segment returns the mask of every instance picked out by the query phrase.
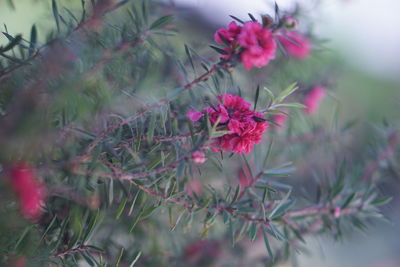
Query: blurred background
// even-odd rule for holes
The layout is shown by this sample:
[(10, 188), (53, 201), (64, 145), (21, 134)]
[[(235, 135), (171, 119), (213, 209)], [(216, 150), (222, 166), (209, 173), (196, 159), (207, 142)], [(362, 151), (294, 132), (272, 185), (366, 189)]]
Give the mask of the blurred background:
[[(345, 0), (309, 1), (303, 0), (303, 13), (310, 17), (315, 23), (313, 31), (318, 37), (327, 41), (323, 43), (324, 49), (331, 50), (335, 63), (340, 62), (341, 73), (335, 84), (335, 96), (340, 104), (341, 117), (358, 119), (366, 124), (400, 120), (400, 58), (398, 50), (400, 46), (400, 17), (398, 13), (400, 9), (400, 1), (394, 0), (368, 1), (364, 0)], [(299, 258), (298, 266), (358, 266), (385, 267), (400, 266), (400, 238), (400, 207), (398, 193), (400, 188), (398, 180), (390, 179), (380, 186), (385, 194), (395, 195), (395, 199), (389, 205), (384, 207), (385, 213), (392, 223), (378, 223), (363, 233), (355, 231), (347, 239), (337, 242), (329, 238), (309, 238), (307, 242), (310, 253), (302, 253)], [(247, 1), (237, 0), (164, 0), (164, 4), (176, 13), (185, 38), (190, 39), (192, 35), (204, 34), (210, 41), (214, 31), (231, 20), (229, 14), (241, 18), (247, 18), (247, 13), (258, 14), (272, 14), (274, 2), (270, 1), (256, 0)], [(5, 31), (3, 24), (7, 24), (7, 31), (11, 34), (22, 33), (24, 37), (29, 35), (31, 25), (36, 24), (39, 29), (39, 39), (44, 40), (47, 31), (55, 27), (54, 22), (49, 13), (50, 1), (19, 0), (14, 2), (14, 7), (8, 5), (6, 0), (0, 0), (0, 27)], [(294, 9), (295, 2), (287, 0), (276, 0), (282, 10)], [(0, 35), (0, 45), (7, 43), (6, 37)], [(368, 128), (365, 126), (363, 134), (366, 139), (369, 135)], [(332, 112), (330, 109), (322, 112)]]

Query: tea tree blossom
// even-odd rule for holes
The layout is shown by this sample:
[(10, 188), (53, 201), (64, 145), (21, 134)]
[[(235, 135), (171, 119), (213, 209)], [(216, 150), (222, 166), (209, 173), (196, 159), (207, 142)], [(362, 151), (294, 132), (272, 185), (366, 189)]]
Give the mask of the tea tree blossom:
[(277, 35), (277, 38), (284, 48), (288, 55), (298, 59), (304, 59), (308, 57), (310, 55), (311, 51), (311, 41), (306, 37), (299, 32), (298, 31), (294, 31), (284, 30), (286, 31), (281, 31), (281, 35)]
[(211, 145), (214, 151), (231, 152), (239, 154), (244, 153), (249, 154), (253, 148), (253, 145), (258, 144), (262, 141), (263, 134), (268, 126), (262, 113), (250, 109), (251, 104), (247, 102), (242, 98), (238, 96), (234, 96), (230, 94), (227, 94), (218, 96), (220, 103), (217, 107), (207, 107), (203, 110), (208, 113), (211, 124), (219, 123), (219, 126), (222, 126), (228, 130), (228, 133), (220, 137), (215, 138)]
[(37, 219), (41, 214), (41, 205), (44, 201), (45, 197), (45, 193), (44, 188), (37, 179), (34, 169), (30, 167), (24, 163), (20, 163), (15, 165), (10, 168), (10, 177), (11, 185), (14, 190), (17, 194), (19, 198), (20, 206), (21, 213), (26, 219), (33, 220)]

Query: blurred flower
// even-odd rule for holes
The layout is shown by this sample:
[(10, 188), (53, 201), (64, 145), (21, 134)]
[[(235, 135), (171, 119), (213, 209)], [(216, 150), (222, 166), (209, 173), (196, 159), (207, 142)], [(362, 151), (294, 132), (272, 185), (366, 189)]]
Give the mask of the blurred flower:
[(273, 120), (275, 124), (280, 125), (275, 128), (277, 128), (281, 129), (282, 127), (286, 125), (286, 120), (287, 122), (288, 115), (283, 113), (278, 113), (280, 114), (277, 114), (273, 116)]
[(320, 104), (324, 97), (326, 93), (326, 89), (324, 87), (320, 86), (314, 86), (308, 93), (305, 98), (304, 100), (304, 104), (306, 107), (306, 113), (311, 114), (315, 113), (318, 109)]
[(247, 167), (243, 166), (239, 171), (238, 178), (239, 176), (239, 183), (241, 187), (243, 189), (249, 186), (253, 183), (253, 179)]
[(204, 114), (195, 110), (190, 110), (187, 112), (187, 116), (191, 121), (195, 122), (202, 118)]
[(35, 173), (35, 170), (24, 163), (19, 163), (10, 167), (10, 175), (11, 185), (14, 190), (18, 195), (20, 203), (20, 207), (21, 213), (25, 218), (29, 220), (34, 221), (41, 215), (41, 205), (44, 201), (45, 197), (45, 188), (38, 180)]
[(204, 109), (209, 115), (209, 119), (212, 124), (219, 123), (219, 126), (225, 126), (228, 131), (228, 133), (220, 137), (215, 138), (214, 142), (211, 144), (213, 151), (233, 152), (238, 154), (245, 153), (249, 153), (253, 149), (253, 145), (261, 142), (263, 134), (269, 125), (265, 121), (263, 114), (250, 109), (251, 104), (247, 102), (242, 98), (238, 96), (233, 96), (228, 94), (218, 96), (218, 98), (221, 103), (218, 107), (207, 107)]
[(246, 22), (243, 26), (241, 33), (238, 36), (238, 42), (244, 49), (240, 57), (242, 62), (247, 70), (251, 69), (253, 66), (257, 67), (261, 67), (267, 65), (269, 61), (275, 58), (276, 43), (274, 42), (272, 31), (266, 28), (263, 28), (261, 24), (257, 22)]
[(19, 257), (13, 261), (13, 265), (11, 266), (18, 267), (25, 267), (26, 265), (26, 258), (25, 256), (21, 256)]
[(184, 257), (186, 261), (193, 263), (209, 263), (216, 259), (220, 254), (220, 246), (216, 241), (206, 240), (198, 240), (188, 245), (184, 251)]
[(282, 35), (278, 35), (277, 37), (280, 42), (289, 55), (296, 58), (300, 59), (304, 59), (308, 57), (311, 51), (311, 41), (306, 37), (300, 33), (296, 31), (292, 31), (284, 30), (285, 31), (281, 31)]
[(191, 197), (193, 194), (194, 193), (199, 196), (202, 194), (202, 186), (199, 180), (197, 179), (192, 179), (194, 180), (190, 180), (186, 185), (186, 191)]
[(333, 216), (336, 218), (340, 217), (341, 213), (341, 208), (339, 207), (335, 207), (334, 209)]
[(202, 151), (197, 150), (192, 153), (192, 158), (193, 162), (197, 163), (198, 164), (203, 164), (207, 159), (205, 153)]

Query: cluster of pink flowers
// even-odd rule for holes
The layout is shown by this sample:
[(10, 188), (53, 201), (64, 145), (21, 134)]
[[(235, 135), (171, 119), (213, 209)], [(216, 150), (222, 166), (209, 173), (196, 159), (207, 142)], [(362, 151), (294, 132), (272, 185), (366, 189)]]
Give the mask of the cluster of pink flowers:
[(18, 163), (10, 168), (9, 174), (11, 182), (12, 187), (19, 197), (21, 214), (27, 219), (34, 221), (41, 215), (41, 206), (45, 199), (45, 191), (44, 187), (38, 180), (35, 173), (35, 170), (24, 163)]
[(244, 153), (248, 154), (253, 149), (253, 145), (261, 142), (263, 134), (269, 125), (265, 120), (263, 114), (250, 109), (251, 104), (247, 102), (242, 98), (238, 96), (233, 96), (230, 94), (227, 94), (218, 96), (220, 103), (217, 107), (204, 107), (203, 112), (189, 111), (187, 115), (192, 121), (196, 121), (207, 113), (211, 124), (218, 123), (218, 126), (222, 127), (229, 132), (228, 133), (220, 137), (215, 138), (211, 145), (214, 152), (231, 152), (239, 154)]
[(267, 28), (264, 28), (260, 23), (251, 21), (252, 22), (247, 22), (242, 26), (237, 25), (235, 21), (229, 24), (227, 29), (219, 29), (215, 34), (214, 38), (217, 43), (227, 42), (230, 47), (224, 50), (228, 53), (223, 58), (228, 58), (235, 54), (239, 48), (241, 48), (240, 57), (241, 60), (247, 70), (251, 69), (253, 67), (261, 67), (267, 65), (269, 61), (275, 58), (276, 43), (275, 42), (272, 31)]
[[(275, 54), (277, 45), (275, 40), (274, 34), (271, 30), (259, 23), (254, 21), (249, 22), (245, 22), (242, 27), (235, 22), (231, 22), (227, 28), (222, 28), (216, 31), (214, 38), (215, 42), (228, 44), (228, 48), (223, 49), (226, 53), (226, 55), (222, 55), (222, 58), (229, 59), (236, 54), (240, 54), (240, 59), (247, 71), (253, 67), (262, 67), (267, 65), (271, 60), (275, 58)], [(311, 53), (311, 41), (300, 33), (296, 31), (285, 30), (281, 30), (276, 37), (290, 56), (300, 59), (304, 59)]]

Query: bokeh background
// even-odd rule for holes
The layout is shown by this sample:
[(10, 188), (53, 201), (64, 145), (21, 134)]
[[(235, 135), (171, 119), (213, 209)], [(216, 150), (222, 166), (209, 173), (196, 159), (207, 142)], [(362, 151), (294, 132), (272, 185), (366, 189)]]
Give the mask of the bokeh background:
[[(340, 63), (340, 74), (335, 82), (335, 97), (340, 105), (341, 116), (348, 119), (353, 118), (363, 122), (365, 126), (357, 132), (364, 138), (369, 139), (368, 124), (381, 123), (385, 121), (398, 122), (400, 118), (400, 52), (400, 15), (400, 1), (396, 0), (343, 0), (309, 1), (303, 0), (303, 13), (310, 17), (315, 23), (313, 31), (319, 38), (328, 40), (323, 45), (325, 49), (331, 50), (336, 65)], [(400, 209), (398, 193), (400, 189), (399, 180), (390, 178), (381, 185), (382, 193), (394, 195), (393, 201), (384, 208), (384, 213), (392, 222), (378, 222), (363, 233), (356, 231), (347, 236), (345, 240), (337, 242), (325, 237), (312, 237), (307, 239), (309, 253), (302, 253), (299, 257), (298, 266), (355, 266), (388, 267), (400, 266)], [(245, 1), (239, 0), (164, 0), (164, 4), (176, 12), (182, 31), (183, 38), (189, 39), (195, 35), (203, 35), (210, 40), (214, 30), (230, 21), (229, 14), (242, 18), (247, 17), (247, 13), (258, 14), (273, 13), (273, 2), (258, 0)], [(0, 27), (5, 30), (3, 24), (7, 25), (8, 32), (12, 34), (22, 33), (25, 37), (29, 36), (30, 26), (35, 23), (39, 29), (39, 39), (44, 40), (46, 33), (55, 27), (49, 8), (50, 1), (17, 0), (13, 9), (5, 0), (0, 0)], [(293, 1), (276, 0), (282, 10), (291, 10), (294, 5)], [(6, 38), (0, 34), (0, 45), (7, 43)], [(332, 112), (330, 109), (322, 112)]]

